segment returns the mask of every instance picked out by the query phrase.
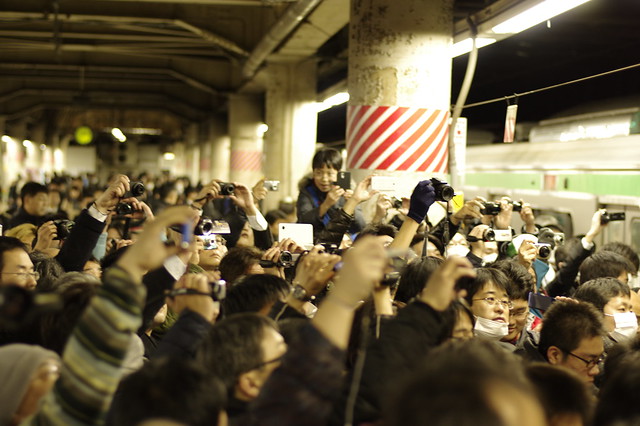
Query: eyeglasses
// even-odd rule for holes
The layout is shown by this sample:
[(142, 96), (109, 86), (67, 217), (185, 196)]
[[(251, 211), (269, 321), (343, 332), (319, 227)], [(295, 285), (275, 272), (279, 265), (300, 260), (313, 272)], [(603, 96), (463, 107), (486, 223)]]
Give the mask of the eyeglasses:
[(509, 313), (514, 317), (518, 317), (519, 318), (526, 317), (529, 311), (527, 311), (529, 310), (525, 308), (523, 309), (513, 310)]
[(317, 169), (313, 171), (313, 176), (318, 178), (327, 177), (335, 179), (337, 177), (337, 173), (339, 173), (335, 170), (329, 171), (324, 171)]
[(569, 355), (570, 355), (576, 358), (585, 363), (586, 369), (590, 370), (597, 365), (602, 363), (606, 360), (606, 355), (604, 354), (600, 355), (597, 359), (588, 360), (581, 357), (573, 353), (568, 351), (563, 351), (565, 352)]
[(509, 309), (509, 310), (513, 308), (513, 304), (511, 301), (503, 300), (499, 300), (493, 297), (485, 297), (487, 298), (473, 299), (472, 300), (476, 301), (480, 300), (485, 301), (488, 305), (493, 307), (494, 306), (498, 303), (499, 304), (505, 309)]
[(29, 276), (33, 277), (35, 281), (38, 281), (40, 277), (40, 273), (36, 271), (32, 272), (2, 272), (2, 274), (9, 274), (21, 276), (24, 279), (28, 279)]
[(276, 358), (268, 361), (265, 361), (256, 365), (252, 368), (247, 371), (249, 371), (262, 368), (270, 364), (282, 362), (281, 361), (284, 355), (281, 356)]

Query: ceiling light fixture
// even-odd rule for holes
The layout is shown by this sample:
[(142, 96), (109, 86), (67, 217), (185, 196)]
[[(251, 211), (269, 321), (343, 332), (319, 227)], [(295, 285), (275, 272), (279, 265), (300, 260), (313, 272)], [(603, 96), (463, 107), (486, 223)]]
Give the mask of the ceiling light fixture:
[(126, 137), (122, 131), (118, 128), (113, 128), (111, 132), (111, 133), (118, 141), (122, 143), (126, 141), (127, 138)]
[(316, 112), (320, 112), (328, 109), (335, 106), (340, 105), (349, 101), (350, 97), (348, 92), (339, 92), (325, 99), (324, 101), (316, 103)]
[(492, 32), (496, 34), (515, 34), (523, 31), (533, 26), (550, 19), (576, 7), (585, 3), (590, 0), (546, 0), (534, 6), (528, 8), (518, 13), (514, 16), (492, 27)]

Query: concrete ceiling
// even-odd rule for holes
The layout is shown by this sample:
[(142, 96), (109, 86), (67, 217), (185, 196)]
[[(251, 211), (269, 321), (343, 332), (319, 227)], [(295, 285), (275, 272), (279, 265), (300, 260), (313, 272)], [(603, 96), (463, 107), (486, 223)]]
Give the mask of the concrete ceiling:
[[(186, 124), (202, 121), (213, 115), (225, 113), (228, 94), (246, 88), (267, 60), (316, 57), (318, 61), (319, 92), (346, 77), (346, 35), (350, 2), (346, 0), (76, 0), (3, 0), (0, 18), (0, 132), (48, 119), (48, 127), (59, 133), (70, 133), (80, 120), (98, 128), (114, 126), (129, 127), (160, 127), (165, 135), (179, 139)], [(460, 20), (490, 4), (495, 0), (455, 0), (454, 16)]]

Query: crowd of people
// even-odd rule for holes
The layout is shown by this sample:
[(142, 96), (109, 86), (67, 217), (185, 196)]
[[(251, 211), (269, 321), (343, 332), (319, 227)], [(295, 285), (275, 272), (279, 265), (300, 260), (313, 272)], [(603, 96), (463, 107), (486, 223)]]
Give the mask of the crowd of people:
[[(372, 175), (346, 189), (336, 184), (343, 163), (339, 151), (324, 148), (314, 155), (311, 173), (300, 182), (297, 203), (281, 201), (279, 209), (263, 212), (262, 201), (271, 195), (263, 180), (250, 183), (213, 181), (194, 186), (185, 178), (114, 175), (104, 187), (91, 178), (56, 177), (47, 182), (22, 182), (12, 186), (10, 207), (1, 217), (4, 232), (0, 246), (0, 425), (344, 425), (526, 425), (640, 425), (640, 411), (633, 396), (640, 390), (640, 360), (638, 274), (640, 259), (631, 247), (617, 241), (595, 248), (596, 238), (607, 225), (603, 211), (595, 211), (589, 231), (566, 239), (559, 223), (535, 217), (533, 207), (524, 201), (471, 199), (454, 212), (446, 182), (423, 179), (401, 200), (372, 189)], [(313, 225), (313, 246), (279, 235), (279, 224), (297, 222)], [(438, 203), (447, 213), (439, 223), (430, 223), (427, 212)], [(524, 226), (515, 230), (511, 219), (518, 214)]]

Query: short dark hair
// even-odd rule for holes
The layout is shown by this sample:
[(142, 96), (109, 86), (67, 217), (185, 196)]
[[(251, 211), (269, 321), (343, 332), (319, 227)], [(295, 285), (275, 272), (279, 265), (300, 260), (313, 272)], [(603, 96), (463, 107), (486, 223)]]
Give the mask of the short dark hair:
[(573, 296), (577, 300), (590, 303), (596, 307), (599, 311), (603, 311), (605, 306), (609, 301), (611, 299), (618, 296), (625, 296), (630, 297), (630, 290), (628, 286), (623, 284), (615, 278), (607, 277), (602, 277), (600, 278), (596, 278), (584, 283), (578, 287)]
[(445, 311), (442, 312), (443, 322), (443, 331), (439, 338), (439, 343), (444, 343), (453, 337), (453, 333), (456, 327), (459, 315), (467, 315), (473, 327), (475, 324), (475, 318), (469, 307), (457, 300), (454, 300)]
[(343, 162), (341, 153), (337, 150), (332, 148), (325, 148), (316, 152), (313, 158), (312, 163), (312, 169), (318, 169), (324, 166), (338, 170), (342, 169), (342, 164)]
[(268, 305), (273, 304), (285, 296), (288, 292), (290, 287), (288, 283), (283, 279), (274, 275), (266, 274), (251, 274), (243, 277), (236, 282), (229, 290), (223, 303), (224, 311), (225, 315), (230, 315), (242, 312), (258, 312)]
[(555, 346), (565, 352), (569, 352), (575, 350), (580, 344), (583, 339), (604, 336), (605, 332), (603, 327), (602, 314), (591, 303), (567, 301), (555, 301), (545, 313), (540, 334), (539, 351), (544, 358), (547, 359), (547, 351), (551, 346)]
[(403, 268), (395, 296), (395, 300), (400, 302), (407, 303), (413, 298), (417, 296), (424, 288), (430, 276), (443, 262), (443, 260), (435, 257), (427, 257), (423, 259), (416, 259), (410, 262)]
[(398, 231), (396, 227), (390, 224), (376, 223), (370, 223), (361, 230), (356, 237), (354, 242), (363, 237), (368, 235), (377, 236), (389, 236), (394, 239)]
[(487, 426), (504, 424), (501, 417), (496, 411), (492, 390), (499, 389), (508, 396), (510, 390), (527, 395), (531, 393), (532, 389), (524, 374), (521, 362), (511, 353), (506, 352), (493, 343), (479, 339), (473, 339), (462, 342), (449, 342), (433, 350), (425, 360), (424, 367), (416, 372), (395, 392), (389, 392), (388, 402), (385, 412), (385, 425), (396, 426), (416, 426), (425, 424), (425, 418), (432, 426), (461, 425)]
[(554, 254), (556, 265), (558, 265), (561, 263), (565, 263), (571, 258), (571, 254), (574, 250), (575, 246), (582, 244), (580, 238), (574, 237), (566, 240), (564, 244), (556, 247), (555, 254)]
[(27, 182), (22, 186), (20, 193), (20, 198), (24, 203), (24, 199), (27, 195), (31, 197), (40, 193), (44, 193), (48, 194), (49, 192), (48, 188), (44, 185), (36, 182)]
[(580, 277), (580, 285), (593, 279), (603, 277), (610, 277), (617, 278), (623, 273), (634, 273), (632, 263), (621, 255), (610, 251), (601, 251), (591, 255), (584, 260), (579, 269)]
[(4, 265), (4, 252), (13, 250), (17, 249), (21, 249), (28, 253), (28, 249), (24, 243), (18, 239), (13, 237), (0, 236), (0, 273), (3, 269)]
[(610, 374), (607, 369), (607, 375), (609, 376), (599, 392), (599, 400), (593, 422), (593, 426), (636, 425), (640, 423), (640, 411), (637, 404), (637, 396), (640, 391), (640, 353), (635, 351), (625, 353), (618, 368)]
[(227, 397), (223, 383), (202, 366), (192, 360), (175, 357), (165, 357), (151, 360), (140, 369), (124, 378), (120, 383), (110, 409), (111, 424), (122, 426), (135, 426), (146, 420), (159, 418), (168, 419), (193, 426), (218, 426), (218, 416), (226, 405)]
[(262, 252), (254, 246), (250, 247), (233, 247), (228, 252), (220, 261), (219, 268), (221, 274), (221, 278), (225, 280), (229, 285), (233, 285), (237, 279), (246, 274), (248, 269), (254, 264), (259, 263), (262, 256)]
[(592, 397), (589, 390), (582, 379), (574, 372), (565, 368), (543, 363), (533, 363), (526, 367), (526, 374), (536, 390), (536, 393), (546, 413), (548, 420), (558, 415), (569, 414), (578, 414), (582, 420), (582, 424), (590, 424), (591, 414)]
[(610, 251), (621, 255), (631, 262), (635, 270), (636, 271), (631, 274), (635, 274), (640, 268), (640, 258), (634, 249), (630, 246), (626, 244), (619, 242), (609, 242), (602, 247), (600, 251)]
[(276, 323), (268, 317), (253, 313), (242, 313), (230, 316), (216, 323), (211, 329), (203, 341), (198, 353), (198, 358), (201, 363), (223, 381), (229, 395), (233, 395), (234, 388), (240, 375), (257, 367), (263, 360), (262, 340), (266, 329), (270, 327), (278, 331)]
[[(431, 234), (427, 234), (427, 241), (432, 243), (436, 248), (440, 254), (440, 255), (444, 256), (445, 251), (444, 246), (441, 240), (435, 236)], [(424, 241), (425, 236), (425, 232), (417, 232), (413, 237), (410, 244), (411, 247), (419, 243)], [(419, 255), (421, 253), (416, 253)]]
[(271, 225), (275, 223), (277, 219), (286, 219), (287, 217), (287, 213), (279, 209), (274, 209), (276, 210), (272, 210), (268, 211), (265, 215), (265, 218), (269, 225)]
[(523, 265), (514, 260), (500, 260), (490, 266), (503, 272), (509, 280), (511, 284), (508, 289), (508, 294), (511, 300), (526, 300), (528, 296), (528, 293), (534, 291), (535, 285), (535, 280), (534, 278)]
[(461, 281), (461, 288), (467, 291), (465, 298), (469, 304), (472, 304), (472, 300), (476, 293), (480, 291), (488, 282), (493, 282), (497, 288), (504, 291), (508, 294), (511, 293), (510, 288), (511, 285), (506, 275), (500, 270), (490, 267), (476, 269), (476, 275), (475, 279)]

